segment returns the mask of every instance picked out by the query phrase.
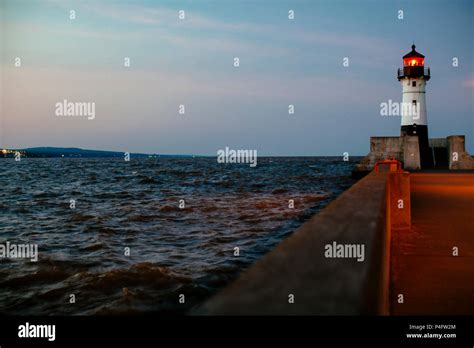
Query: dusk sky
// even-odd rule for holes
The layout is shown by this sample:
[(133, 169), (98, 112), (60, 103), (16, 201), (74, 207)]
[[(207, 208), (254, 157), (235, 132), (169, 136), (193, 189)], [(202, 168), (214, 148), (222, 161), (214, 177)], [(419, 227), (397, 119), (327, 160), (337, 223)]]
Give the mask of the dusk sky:
[[(443, 137), (455, 134), (466, 134), (467, 150), (474, 154), (474, 65), (473, 40), (474, 2), (454, 0), (438, 1), (269, 1), (262, 0), (118, 1), (36, 1), (2, 0), (0, 4), (1, 94), (0, 146), (14, 148), (41, 146), (75, 147), (148, 153), (213, 155), (227, 146), (234, 149), (256, 149), (259, 155), (301, 156), (336, 155), (365, 155), (369, 150), (369, 136), (374, 135), (400, 135), (400, 117), (384, 117), (380, 115), (380, 104), (389, 100), (401, 101), (402, 91), (395, 74), (414, 40), (418, 51), (426, 56), (425, 65), (431, 68), (431, 79), (427, 84), (428, 127), (430, 137)], [(96, 119), (55, 116), (55, 104), (64, 100), (75, 102), (95, 102)], [(295, 20), (288, 20), (288, 10), (295, 10)], [(288, 115), (288, 104), (295, 105), (295, 114)], [(185, 10), (185, 20), (178, 19), (178, 10)], [(233, 67), (234, 57), (240, 58), (240, 68)], [(179, 104), (185, 105), (185, 115), (178, 114)], [(124, 57), (130, 57), (131, 67), (124, 67)], [(343, 67), (343, 57), (349, 57), (349, 67)], [(21, 58), (21, 67), (15, 67), (15, 57)], [(70, 10), (75, 10), (76, 19), (70, 20)], [(453, 67), (453, 57), (458, 58), (459, 66)], [(403, 10), (403, 20), (398, 19), (398, 10)]]

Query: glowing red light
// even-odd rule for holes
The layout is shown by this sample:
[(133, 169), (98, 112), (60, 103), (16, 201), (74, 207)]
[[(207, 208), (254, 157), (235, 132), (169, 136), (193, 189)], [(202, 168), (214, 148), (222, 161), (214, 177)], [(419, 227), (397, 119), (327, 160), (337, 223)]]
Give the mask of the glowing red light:
[(418, 57), (411, 57), (409, 58), (405, 58), (404, 61), (404, 66), (424, 66), (424, 58)]

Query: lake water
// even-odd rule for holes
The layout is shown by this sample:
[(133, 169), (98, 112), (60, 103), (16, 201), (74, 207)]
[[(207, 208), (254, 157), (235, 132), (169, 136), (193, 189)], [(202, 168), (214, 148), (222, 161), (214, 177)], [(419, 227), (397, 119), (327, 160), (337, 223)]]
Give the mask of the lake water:
[[(22, 259), (0, 259), (0, 314), (66, 315), (158, 313), (163, 314), (182, 314), (198, 305), (227, 284), (338, 195), (353, 184), (350, 173), (355, 161), (345, 162), (340, 158), (259, 158), (257, 168), (244, 164), (218, 164), (215, 158), (155, 158), (133, 159), (129, 162), (117, 158), (73, 159), (60, 158), (42, 159), (23, 158), (20, 162), (0, 158), (0, 243), (38, 244), (38, 262)], [(185, 303), (179, 303), (179, 294), (184, 294)], [(289, 208), (289, 200), (294, 200), (294, 209)], [(238, 246), (240, 255), (233, 255)], [(75, 201), (75, 208), (71, 208), (71, 200)], [(76, 303), (70, 303), (72, 293)]]

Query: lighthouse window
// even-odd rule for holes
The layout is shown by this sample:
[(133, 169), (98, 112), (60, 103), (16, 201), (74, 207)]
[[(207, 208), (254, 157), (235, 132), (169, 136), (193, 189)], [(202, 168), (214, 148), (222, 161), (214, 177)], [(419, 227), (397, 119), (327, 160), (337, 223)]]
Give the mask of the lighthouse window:
[(416, 87), (416, 81), (412, 81), (412, 87)]
[(413, 100), (412, 103), (414, 107), (416, 107), (417, 101), (415, 100)]

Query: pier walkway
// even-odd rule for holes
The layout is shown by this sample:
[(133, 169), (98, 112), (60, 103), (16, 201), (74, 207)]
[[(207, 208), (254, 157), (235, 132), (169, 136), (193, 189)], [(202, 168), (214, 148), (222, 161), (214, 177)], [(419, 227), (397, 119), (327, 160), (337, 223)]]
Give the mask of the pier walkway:
[[(474, 313), (474, 174), (450, 172), (452, 173), (415, 173), (410, 175), (411, 197), (411, 229), (392, 231), (391, 256), (391, 314), (400, 315), (461, 315)], [(399, 294), (403, 295), (403, 303), (399, 303)]]

